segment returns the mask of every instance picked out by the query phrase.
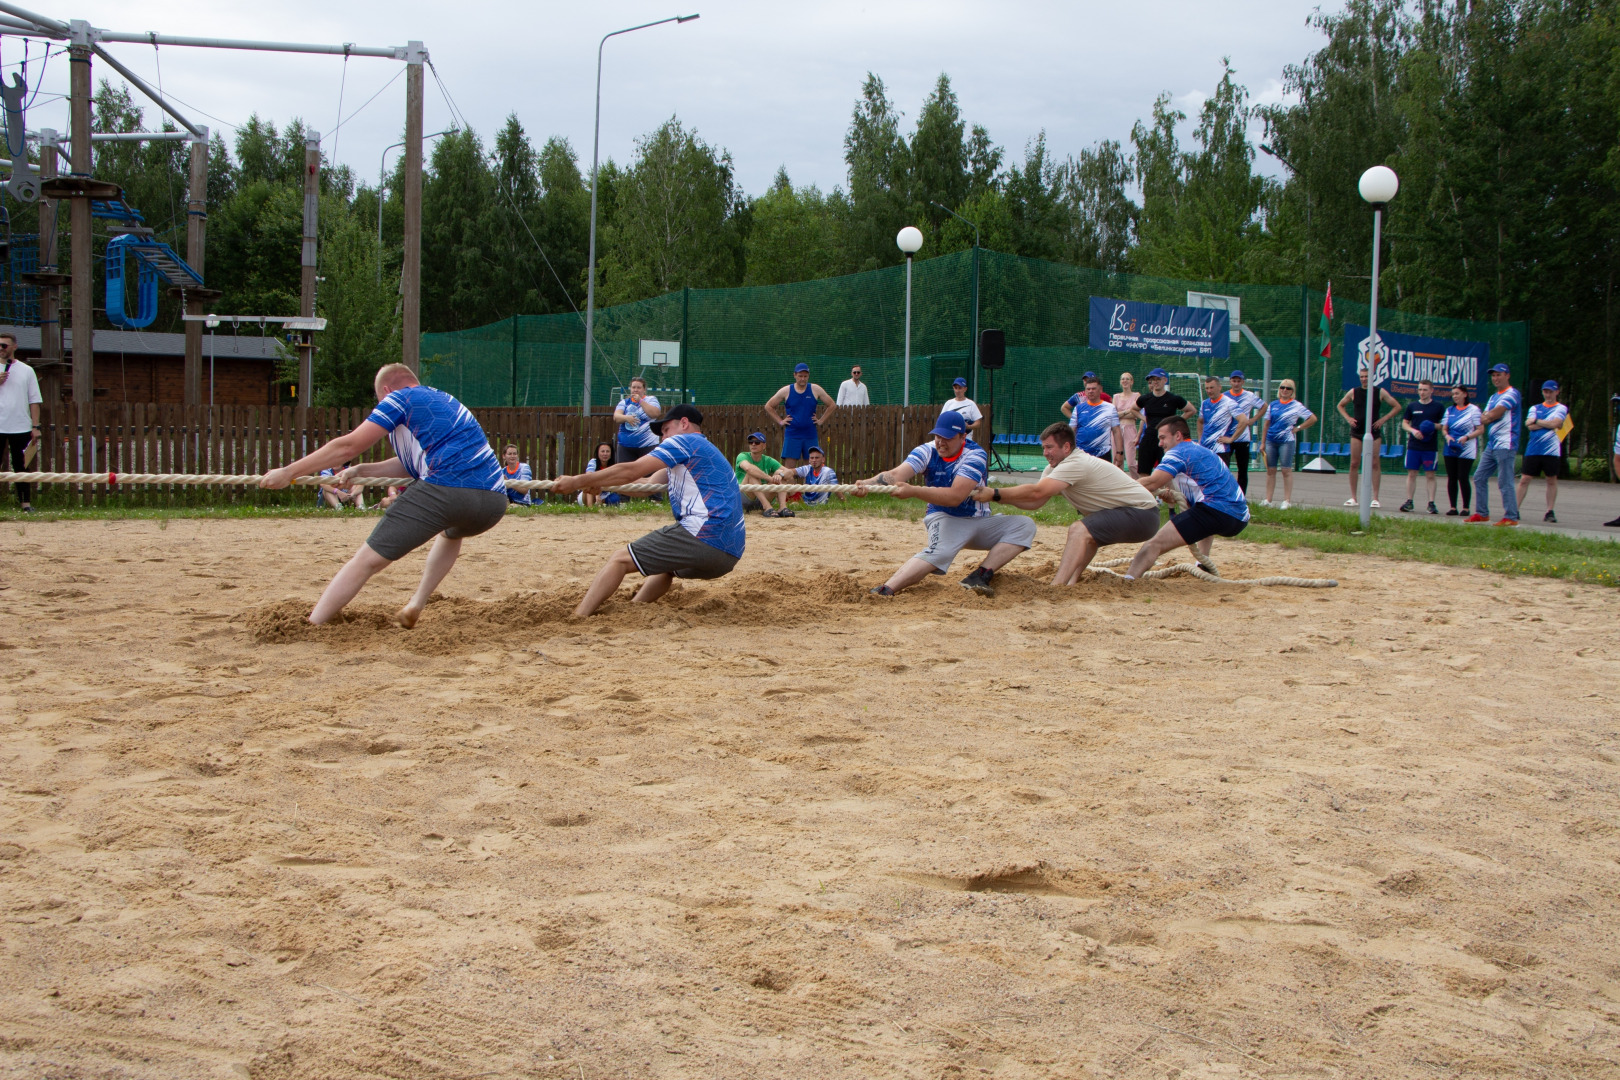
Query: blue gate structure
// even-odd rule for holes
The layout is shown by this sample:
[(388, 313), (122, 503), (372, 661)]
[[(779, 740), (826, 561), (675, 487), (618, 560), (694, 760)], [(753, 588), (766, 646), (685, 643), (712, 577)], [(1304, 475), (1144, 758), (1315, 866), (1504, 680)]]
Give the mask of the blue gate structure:
[[(107, 243), (105, 265), (106, 298), (105, 309), (109, 321), (120, 328), (137, 329), (149, 326), (157, 316), (159, 282), (164, 281), (181, 288), (201, 288), (204, 279), (166, 243), (156, 239), (151, 229), (145, 225), (143, 216), (121, 198), (91, 201), (92, 216), (117, 222), (122, 230)], [(127, 311), (127, 257), (136, 259), (136, 311), (132, 314)]]

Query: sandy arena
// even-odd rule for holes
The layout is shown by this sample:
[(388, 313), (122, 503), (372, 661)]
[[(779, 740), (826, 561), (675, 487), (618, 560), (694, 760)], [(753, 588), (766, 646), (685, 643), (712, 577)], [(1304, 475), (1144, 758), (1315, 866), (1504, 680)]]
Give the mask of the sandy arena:
[(750, 523), (749, 552), (737, 574), (634, 609), (623, 592), (597, 619), (569, 617), (586, 580), (611, 550), (663, 519), (613, 515), (512, 519), (475, 541), (415, 632), (385, 624), (420, 572), (420, 552), (372, 584), (344, 626), (310, 629), (300, 619), (370, 526), (370, 519), (64, 522), (7, 525), (0, 709), (0, 1075), (36, 1078), (450, 1078), (1609, 1077), (1620, 1075), (1620, 803), (1620, 624), (1613, 590), (1216, 541), (1223, 574), (1338, 577), (1331, 591), (1096, 580), (1066, 591), (1044, 585), (1064, 538), (1054, 527), (980, 599), (955, 585), (974, 563), (890, 602), (866, 594), (923, 541), (921, 525), (853, 514)]

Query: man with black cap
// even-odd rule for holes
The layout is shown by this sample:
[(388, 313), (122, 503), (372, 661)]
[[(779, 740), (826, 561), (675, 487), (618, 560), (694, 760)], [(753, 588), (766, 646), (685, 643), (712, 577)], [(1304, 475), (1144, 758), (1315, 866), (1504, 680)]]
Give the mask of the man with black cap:
[(1142, 477), (1150, 476), (1163, 453), (1156, 436), (1157, 425), (1171, 416), (1179, 414), (1189, 421), (1197, 414), (1197, 409), (1182, 396), (1167, 391), (1169, 373), (1160, 366), (1150, 371), (1147, 377), (1149, 392), (1139, 395), (1134, 406), (1119, 414), (1122, 419), (1133, 419), (1143, 421), (1139, 431), (1137, 446), (1125, 449), (1136, 454), (1138, 475)]
[[(960, 583), (966, 588), (986, 596), (994, 596), (991, 578), (997, 570), (1035, 542), (1036, 523), (1029, 517), (992, 514), (990, 505), (975, 500), (972, 493), (987, 481), (988, 456), (984, 448), (969, 438), (967, 421), (959, 412), (947, 411), (938, 416), (931, 441), (915, 448), (901, 465), (858, 483), (856, 495), (865, 496), (867, 485), (894, 485), (888, 493), (897, 498), (918, 498), (930, 504), (924, 518), (928, 539), (926, 548), (900, 567), (885, 584), (871, 591), (882, 596), (892, 596), (932, 574), (946, 574), (956, 555), (964, 548), (989, 552), (980, 567)], [(926, 480), (921, 486), (908, 483), (919, 475)]]
[(731, 463), (700, 432), (704, 417), (695, 406), (681, 402), (651, 422), (663, 441), (646, 456), (587, 474), (558, 477), (552, 490), (563, 495), (582, 490), (597, 492), (606, 487), (640, 482), (667, 467), (669, 503), (676, 522), (647, 534), (615, 553), (598, 573), (574, 613), (580, 617), (592, 615), (618, 588), (630, 571), (642, 573), (646, 580), (633, 601), (648, 604), (666, 594), (674, 578), (715, 579), (730, 573), (744, 553), (745, 541), (741, 494)]
[(1569, 408), (1558, 401), (1560, 386), (1556, 380), (1546, 380), (1541, 389), (1544, 403), (1532, 406), (1526, 412), (1525, 427), (1528, 433), (1524, 449), (1523, 465), (1516, 496), (1521, 509), (1527, 494), (1531, 477), (1545, 476), (1547, 509), (1543, 521), (1557, 523), (1554, 507), (1558, 488), (1558, 477), (1563, 463), (1562, 428), (1569, 418)]

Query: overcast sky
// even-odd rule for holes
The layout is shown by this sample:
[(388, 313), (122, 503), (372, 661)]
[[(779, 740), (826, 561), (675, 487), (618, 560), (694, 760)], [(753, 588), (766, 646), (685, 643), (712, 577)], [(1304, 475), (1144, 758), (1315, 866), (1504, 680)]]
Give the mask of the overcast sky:
[[(116, 30), (386, 46), (420, 38), (455, 103), (485, 139), (514, 111), (537, 145), (552, 133), (566, 136), (589, 168), (597, 42), (608, 31), (675, 14), (702, 13), (699, 21), (654, 27), (608, 41), (603, 72), (602, 157), (628, 161), (637, 139), (674, 114), (712, 144), (730, 149), (743, 190), (758, 195), (784, 164), (795, 182), (831, 188), (846, 182), (841, 143), (860, 84), (869, 69), (883, 77), (909, 128), (939, 73), (950, 73), (967, 122), (983, 124), (1014, 161), (1042, 128), (1059, 157), (1106, 138), (1127, 142), (1133, 122), (1148, 115), (1156, 94), (1167, 90), (1190, 115), (1219, 79), (1224, 54), (1258, 102), (1279, 101), (1283, 66), (1301, 61), (1321, 40), (1306, 23), (1316, 0), (1143, 0), (1134, 4), (1000, 0), (996, 3), (824, 0), (795, 5), (719, 0), (600, 3), (422, 3), (415, 0), (261, 0), (257, 4), (88, 0), (71, 6), (33, 6), (41, 13)], [(255, 112), (279, 124), (298, 116), (323, 133), (326, 152), (374, 181), (381, 151), (403, 132), (404, 79), (382, 89), (403, 67), (393, 60), (353, 58), (313, 57), (120, 44), (106, 47), (126, 65), (190, 105), (191, 119), (225, 132)], [(66, 57), (53, 57), (28, 126), (66, 128), (66, 83)], [(452, 114), (429, 72), (425, 126), (430, 133), (451, 126)], [(8, 77), (22, 55), (21, 39), (6, 36), (0, 46)], [(380, 96), (333, 135), (340, 107), (350, 114), (381, 89)], [(38, 83), (38, 43), (28, 77)]]

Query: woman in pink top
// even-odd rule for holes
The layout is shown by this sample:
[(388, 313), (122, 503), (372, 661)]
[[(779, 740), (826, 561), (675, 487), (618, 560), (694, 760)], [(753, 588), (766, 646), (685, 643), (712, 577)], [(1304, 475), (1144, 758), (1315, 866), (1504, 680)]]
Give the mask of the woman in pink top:
[(1125, 414), (1136, 406), (1139, 396), (1134, 390), (1134, 375), (1129, 372), (1124, 372), (1119, 376), (1120, 392), (1114, 395), (1114, 406), (1121, 416), (1120, 428), (1125, 448), (1125, 456), (1132, 478), (1137, 476), (1135, 447), (1137, 442), (1138, 422), (1134, 419), (1125, 419)]

